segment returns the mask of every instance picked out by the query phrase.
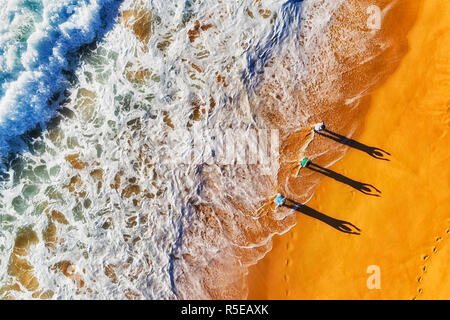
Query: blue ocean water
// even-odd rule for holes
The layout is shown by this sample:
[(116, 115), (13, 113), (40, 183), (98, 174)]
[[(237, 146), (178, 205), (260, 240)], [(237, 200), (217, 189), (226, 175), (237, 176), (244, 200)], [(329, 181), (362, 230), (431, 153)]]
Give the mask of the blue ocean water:
[(100, 40), (105, 33), (111, 28), (117, 16), (121, 0), (67, 0), (57, 1), (35, 0), (22, 0), (20, 1), (5, 1), (0, 4), (1, 8), (2, 21), (9, 21), (0, 28), (0, 53), (2, 57), (0, 64), (0, 155), (4, 157), (14, 150), (15, 140), (28, 130), (35, 128), (39, 124), (43, 129), (46, 123), (54, 114), (56, 106), (51, 104), (59, 98), (54, 95), (60, 93), (68, 86), (67, 73), (73, 72), (77, 64), (77, 54), (82, 46)]

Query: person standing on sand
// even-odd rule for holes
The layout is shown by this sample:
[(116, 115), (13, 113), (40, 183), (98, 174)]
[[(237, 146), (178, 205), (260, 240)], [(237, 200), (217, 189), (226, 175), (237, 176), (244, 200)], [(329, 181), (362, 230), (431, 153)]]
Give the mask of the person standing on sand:
[(307, 167), (311, 162), (311, 160), (307, 158), (304, 158), (300, 161), (298, 161), (299, 164), (299, 168), (296, 174), (296, 176), (297, 178), (299, 174), (301, 169), (304, 167)]
[(285, 206), (286, 201), (286, 198), (284, 197), (280, 194), (279, 193), (275, 199), (274, 198), (274, 203), (276, 204), (278, 208), (281, 208), (284, 204)]
[(314, 127), (314, 131), (318, 131), (317, 132), (321, 131), (325, 129), (325, 126), (324, 121), (322, 121), (320, 122), (315, 124)]

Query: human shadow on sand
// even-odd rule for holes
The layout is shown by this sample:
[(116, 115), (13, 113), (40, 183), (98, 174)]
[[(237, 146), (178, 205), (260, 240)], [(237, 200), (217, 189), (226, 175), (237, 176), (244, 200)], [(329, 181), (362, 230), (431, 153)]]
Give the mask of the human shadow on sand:
[(349, 178), (329, 169), (320, 166), (312, 162), (308, 162), (310, 163), (305, 167), (311, 170), (322, 174), (334, 179), (339, 182), (346, 184), (359, 191), (367, 195), (373, 196), (380, 197), (381, 191), (374, 186), (370, 184), (360, 182)]
[(350, 234), (360, 235), (360, 229), (351, 223), (347, 221), (339, 220), (326, 215), (314, 209), (290, 199), (286, 199), (286, 203), (284, 206), (292, 209), (311, 217), (319, 220), (329, 225), (339, 231)]
[(315, 130), (316, 133), (320, 135), (333, 140), (340, 143), (348, 146), (362, 151), (377, 159), (388, 161), (391, 161), (386, 157), (391, 154), (382, 149), (375, 147), (368, 146), (364, 144), (329, 130), (325, 128), (320, 131)]

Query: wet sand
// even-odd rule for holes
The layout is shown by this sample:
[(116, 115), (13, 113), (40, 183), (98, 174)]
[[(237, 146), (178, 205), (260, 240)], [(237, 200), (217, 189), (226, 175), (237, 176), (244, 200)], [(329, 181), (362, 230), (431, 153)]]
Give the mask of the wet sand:
[[(394, 73), (371, 95), (363, 126), (352, 138), (366, 145), (382, 148), (390, 153), (389, 161), (380, 160), (352, 147), (344, 158), (329, 169), (353, 180), (372, 184), (383, 192), (380, 197), (368, 196), (343, 183), (327, 177), (320, 183), (313, 198), (307, 205), (325, 215), (349, 222), (361, 229), (361, 235), (343, 233), (316, 219), (299, 213), (297, 225), (285, 235), (275, 237), (272, 251), (255, 266), (250, 269), (248, 299), (413, 299), (450, 298), (450, 277), (446, 271), (450, 256), (449, 171), (450, 149), (450, 58), (450, 2), (442, 0), (428, 0), (421, 3), (415, 23), (408, 34), (409, 50)], [(373, 265), (380, 267), (380, 289), (369, 289), (367, 268)], [(315, 139), (329, 139), (316, 134)]]

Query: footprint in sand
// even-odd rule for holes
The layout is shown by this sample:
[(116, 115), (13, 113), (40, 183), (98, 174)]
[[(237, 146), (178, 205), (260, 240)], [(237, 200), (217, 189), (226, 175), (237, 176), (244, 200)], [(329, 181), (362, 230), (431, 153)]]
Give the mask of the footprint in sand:
[[(419, 284), (424, 280), (424, 276), (428, 269), (431, 263), (430, 257), (431, 256), (426, 254), (422, 256), (422, 260), (425, 261), (429, 260), (428, 264), (425, 264), (422, 268), (421, 274), (417, 277), (417, 281)], [(439, 244), (441, 248), (443, 244), (442, 239), (443, 241), (443, 236), (437, 236), (435, 239), (435, 243)], [(418, 294), (412, 298), (412, 300), (416, 300), (419, 295), (423, 293), (423, 289), (419, 286), (417, 290)], [(432, 247), (432, 254), (436, 255), (438, 253), (438, 249), (437, 245), (436, 245)], [(450, 229), (446, 229), (444, 234), (450, 235)]]

